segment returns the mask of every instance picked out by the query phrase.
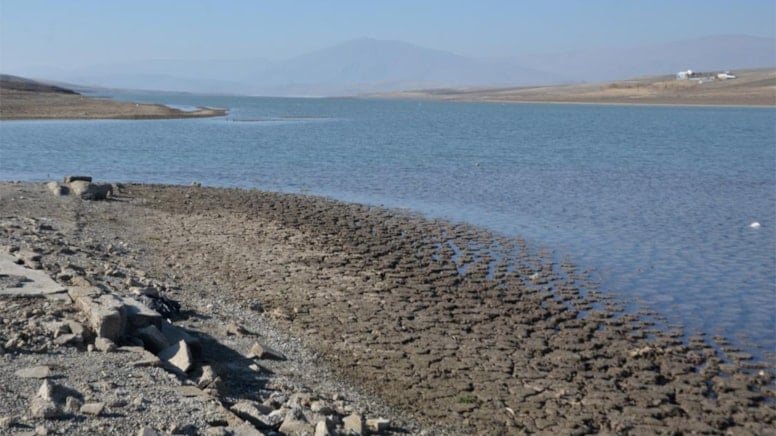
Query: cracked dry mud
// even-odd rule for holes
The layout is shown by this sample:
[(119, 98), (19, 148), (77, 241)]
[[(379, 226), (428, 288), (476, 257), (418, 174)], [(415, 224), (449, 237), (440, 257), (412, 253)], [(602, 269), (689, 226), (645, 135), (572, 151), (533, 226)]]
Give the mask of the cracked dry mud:
[[(590, 280), (569, 262), (556, 262), (550, 254), (516, 239), (502, 237), (471, 226), (421, 218), (412, 214), (309, 197), (245, 190), (127, 184), (115, 201), (91, 202), (50, 196), (40, 184), (1, 184), (0, 219), (29, 217), (57, 229), (75, 244), (134, 247), (118, 254), (122, 263), (135, 265), (156, 280), (175, 285), (174, 297), (188, 310), (210, 318), (200, 324), (237, 320), (244, 324), (261, 322), (288, 335), (313, 365), (294, 370), (293, 377), (319, 380), (321, 385), (351, 386), (363, 407), (391, 415), (397, 431), (463, 434), (584, 433), (649, 434), (661, 433), (766, 434), (773, 431), (776, 415), (772, 362), (757, 362), (719, 338), (716, 344), (700, 335), (684, 339), (682, 331), (659, 329), (646, 317), (621, 311), (619, 301), (600, 294)], [(7, 229), (3, 238), (39, 246), (44, 267), (56, 274), (60, 268), (50, 241), (30, 241)], [(331, 368), (333, 379), (306, 373), (311, 368)], [(111, 281), (103, 275), (86, 274), (88, 281)], [(239, 376), (231, 381), (239, 391)]]

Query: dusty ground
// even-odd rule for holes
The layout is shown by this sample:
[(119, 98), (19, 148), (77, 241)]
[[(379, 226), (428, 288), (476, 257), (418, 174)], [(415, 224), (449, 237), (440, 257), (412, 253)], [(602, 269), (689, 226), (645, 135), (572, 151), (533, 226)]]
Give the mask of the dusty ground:
[[(776, 412), (772, 362), (756, 362), (721, 338), (690, 337), (685, 343), (681, 331), (659, 331), (643, 316), (621, 312), (619, 302), (599, 294), (591, 282), (569, 262), (557, 263), (543, 250), (469, 226), (429, 220), (399, 212), (308, 197), (245, 190), (136, 185), (124, 186), (117, 201), (90, 202), (52, 195), (42, 185), (0, 183), (0, 215), (5, 224), (0, 243), (38, 247), (44, 267), (54, 275), (68, 269), (85, 270), (85, 280), (117, 287), (105, 268), (130, 269), (164, 285), (192, 316), (182, 325), (217, 337), (222, 326), (233, 319), (260, 333), (300, 364), (272, 368), (332, 402), (340, 390), (365, 414), (390, 416), (397, 431), (463, 434), (586, 433), (631, 434), (773, 434)], [(232, 368), (233, 393), (223, 396), (226, 404), (248, 393), (258, 402), (273, 392), (241, 380), (242, 370)], [(158, 401), (160, 410), (173, 416), (175, 422), (205, 425), (192, 408), (182, 408), (177, 416)], [(243, 350), (250, 345), (247, 338), (222, 337), (227, 350)], [(62, 244), (78, 254), (78, 261), (62, 260)], [(29, 390), (21, 387), (0, 395), (9, 400)], [(25, 356), (6, 356), (4, 366), (13, 365)], [(60, 357), (42, 352), (40, 358), (58, 361)], [(43, 224), (57, 230), (34, 231)]]
[(448, 89), (411, 91), (380, 95), (378, 97), (425, 99), (448, 101), (525, 102), (582, 103), (627, 104), (702, 105), (764, 106), (776, 106), (776, 70), (748, 70), (735, 72), (737, 79), (701, 83), (694, 81), (678, 81), (672, 76), (665, 76), (592, 84), (495, 89)]
[(0, 79), (0, 120), (49, 119), (155, 119), (207, 117), (224, 115), (226, 111), (221, 109), (201, 108), (195, 111), (187, 112), (156, 104), (141, 104), (86, 97), (67, 89), (48, 85), (12, 76), (2, 75)]

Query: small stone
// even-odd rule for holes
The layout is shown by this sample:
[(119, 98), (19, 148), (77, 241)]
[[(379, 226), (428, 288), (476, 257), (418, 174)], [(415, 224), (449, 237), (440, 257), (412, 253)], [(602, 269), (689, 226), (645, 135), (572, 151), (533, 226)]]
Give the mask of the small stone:
[(147, 354), (144, 354), (140, 360), (134, 361), (130, 363), (130, 366), (135, 367), (157, 367), (162, 365), (162, 361), (151, 353), (147, 351)]
[(38, 436), (46, 436), (49, 434), (49, 430), (43, 425), (39, 425), (35, 427), (35, 435)]
[(36, 397), (32, 399), (30, 406), (30, 416), (34, 418), (55, 419), (63, 416), (64, 412), (54, 401), (40, 397)]
[(80, 413), (86, 415), (96, 416), (100, 416), (103, 412), (105, 408), (105, 403), (101, 402), (96, 402), (92, 403), (87, 403), (83, 405), (80, 409)]
[(345, 433), (352, 433), (360, 435), (364, 434), (364, 421), (363, 416), (357, 413), (355, 413), (348, 416), (343, 419), (343, 428)]
[(329, 436), (332, 434), (330, 431), (329, 425), (327, 421), (328, 420), (322, 420), (317, 423), (315, 427), (314, 436)]
[(116, 350), (116, 344), (111, 340), (107, 338), (101, 337), (95, 338), (94, 347), (97, 351), (107, 352), (112, 352)]
[(273, 410), (265, 405), (251, 401), (245, 400), (237, 403), (229, 409), (238, 416), (244, 419), (254, 421), (264, 422), (266, 418), (266, 415), (270, 414)]
[(69, 188), (58, 183), (59, 182), (51, 181), (46, 184), (47, 189), (53, 193), (54, 195), (61, 196), (68, 195), (69, 191)]
[(55, 321), (53, 322), (44, 323), (45, 328), (55, 337), (57, 337), (60, 335), (68, 333), (73, 333), (65, 322)]
[(315, 413), (318, 413), (325, 416), (331, 415), (335, 413), (334, 409), (329, 406), (325, 401), (321, 400), (316, 400), (318, 401), (313, 401), (310, 405), (310, 410)]
[(12, 416), (3, 416), (1, 417), (0, 418), (0, 429), (7, 429), (11, 427), (14, 423), (16, 419)]
[(183, 339), (176, 344), (174, 344), (159, 353), (159, 358), (169, 364), (176, 369), (184, 373), (190, 369), (192, 365), (192, 357), (188, 346)]
[(97, 184), (82, 180), (75, 180), (67, 184), (73, 194), (84, 200), (103, 200), (109, 197), (111, 193), (112, 187), (110, 184)]
[(238, 426), (234, 428), (232, 434), (235, 436), (261, 436), (265, 435), (254, 427), (254, 426), (247, 422), (244, 422)]
[(286, 360), (286, 357), (282, 353), (267, 346), (259, 343), (255, 342), (251, 348), (249, 353), (247, 357), (252, 358), (262, 359), (281, 360)]
[[(215, 426), (217, 427), (208, 427), (204, 434), (207, 436), (228, 436), (232, 433), (229, 433), (225, 427), (219, 426)], [(261, 435), (262, 434), (257, 432), (257, 434)]]
[(57, 396), (56, 392), (58, 387), (59, 386), (47, 380), (45, 380), (39, 388), (37, 392), (37, 397), (47, 400), (54, 400)]
[(176, 435), (177, 434), (191, 436), (196, 436), (198, 433), (196, 426), (189, 424), (184, 425), (182, 424), (176, 424), (169, 430), (170, 434)]
[(388, 419), (380, 418), (375, 418), (366, 420), (366, 425), (369, 430), (373, 432), (382, 432), (388, 429), (390, 425), (390, 421)]
[(84, 326), (80, 323), (76, 321), (72, 320), (66, 320), (65, 323), (66, 323), (70, 333), (78, 335), (81, 335), (83, 338), (86, 334), (86, 330)]
[(162, 333), (170, 344), (176, 343), (183, 339), (187, 343), (194, 354), (196, 355), (201, 352), (201, 344), (198, 338), (194, 337), (185, 330), (170, 323), (169, 321), (163, 320), (161, 324), (161, 331)]
[(108, 407), (113, 408), (120, 408), (124, 407), (128, 405), (128, 402), (124, 399), (118, 399), (111, 401), (108, 405)]
[(314, 433), (314, 427), (306, 421), (302, 412), (298, 408), (296, 410), (286, 414), (286, 416), (278, 431), (286, 435), (308, 435)]
[(146, 296), (154, 298), (159, 298), (159, 293), (157, 289), (151, 287), (147, 287), (134, 286), (129, 289), (132, 294), (139, 296)]
[(154, 429), (152, 427), (146, 426), (142, 428), (137, 432), (136, 436), (160, 436), (158, 432)]
[(243, 336), (250, 334), (244, 327), (240, 325), (233, 321), (227, 325), (225, 331), (226, 335)]
[(73, 414), (78, 413), (83, 405), (82, 401), (74, 397), (67, 397), (65, 402), (64, 411), (68, 413)]
[(154, 353), (158, 353), (167, 348), (171, 345), (160, 330), (155, 325), (150, 325), (137, 330), (135, 334), (141, 339), (148, 350)]
[(198, 380), (197, 386), (203, 389), (209, 386), (217, 377), (211, 365), (206, 365), (202, 367), (202, 374)]
[(23, 378), (31, 378), (44, 379), (49, 377), (53, 374), (48, 366), (43, 365), (17, 370), (15, 373), (16, 376)]
[(53, 342), (58, 345), (81, 344), (83, 343), (83, 338), (79, 335), (69, 333), (67, 334), (63, 334), (55, 338)]

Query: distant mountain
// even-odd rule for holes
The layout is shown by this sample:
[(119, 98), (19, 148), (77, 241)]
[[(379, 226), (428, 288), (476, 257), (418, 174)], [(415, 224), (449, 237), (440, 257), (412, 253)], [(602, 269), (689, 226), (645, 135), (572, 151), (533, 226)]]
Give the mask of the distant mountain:
[(439, 50), (425, 48), (399, 41), (387, 41), (363, 38), (346, 42), (335, 46), (296, 57), (273, 66), (258, 76), (255, 90), (259, 92), (302, 94), (321, 92), (330, 95), (382, 91), (393, 91), (411, 88), (485, 86), (516, 86), (539, 83), (558, 83), (562, 78), (544, 72), (522, 67), (510, 61), (493, 61), (470, 58)]
[(736, 35), (722, 35), (632, 48), (604, 49), (569, 53), (522, 56), (506, 59), (479, 59), (422, 47), (404, 42), (360, 38), (279, 62), (256, 59), (234, 60), (156, 60), (91, 66), (73, 71), (39, 68), (40, 74), (25, 73), (27, 76), (100, 87), (214, 93), (282, 96), (327, 96), (396, 91), (412, 89), (506, 87), (604, 81), (651, 75), (671, 74), (680, 70), (715, 70), (772, 67), (776, 66), (776, 39)]
[(514, 61), (528, 67), (548, 71), (569, 77), (575, 82), (598, 82), (644, 76), (670, 74), (683, 70), (691, 69), (695, 71), (764, 68), (776, 66), (776, 39), (741, 35), (718, 35), (700, 38), (628, 48), (591, 50), (578, 52), (517, 57)]

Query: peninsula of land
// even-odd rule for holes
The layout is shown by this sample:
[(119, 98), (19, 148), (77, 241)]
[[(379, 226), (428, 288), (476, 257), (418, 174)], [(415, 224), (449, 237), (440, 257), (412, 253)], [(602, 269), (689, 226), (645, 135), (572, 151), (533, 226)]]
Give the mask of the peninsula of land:
[(193, 118), (221, 116), (226, 114), (226, 110), (213, 108), (199, 108), (193, 111), (184, 111), (157, 104), (143, 104), (84, 96), (73, 90), (9, 75), (0, 75), (0, 120), (66, 119), (128, 119), (132, 120), (151, 119)]
[(621, 104), (662, 105), (753, 106), (776, 106), (776, 69), (737, 70), (734, 78), (721, 78), (715, 77), (681, 80), (674, 76), (659, 76), (600, 83), (546, 86), (535, 86), (512, 88), (476, 88), (468, 89), (456, 88), (415, 90), (391, 93), (373, 94), (368, 97), (407, 99), (420, 99), (440, 101), (542, 103)]

